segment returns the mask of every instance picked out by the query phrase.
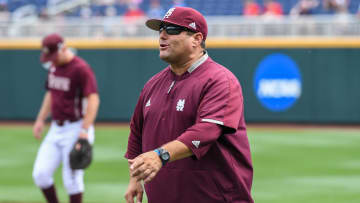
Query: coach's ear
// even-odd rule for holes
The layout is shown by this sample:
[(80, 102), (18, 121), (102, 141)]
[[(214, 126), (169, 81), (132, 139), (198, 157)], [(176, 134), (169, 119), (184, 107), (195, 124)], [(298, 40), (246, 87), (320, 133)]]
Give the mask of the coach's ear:
[(193, 39), (193, 46), (196, 47), (201, 46), (202, 40), (203, 42), (203, 37), (202, 33), (198, 32), (196, 33), (194, 33), (192, 37), (193, 37), (194, 41)]

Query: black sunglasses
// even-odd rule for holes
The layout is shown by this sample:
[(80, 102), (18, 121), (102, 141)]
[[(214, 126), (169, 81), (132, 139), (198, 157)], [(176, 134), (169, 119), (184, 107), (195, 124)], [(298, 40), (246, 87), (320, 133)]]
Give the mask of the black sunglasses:
[(172, 35), (177, 35), (184, 31), (195, 33), (196, 32), (192, 30), (185, 27), (178, 26), (174, 25), (160, 25), (159, 34), (164, 30), (165, 30), (167, 34)]

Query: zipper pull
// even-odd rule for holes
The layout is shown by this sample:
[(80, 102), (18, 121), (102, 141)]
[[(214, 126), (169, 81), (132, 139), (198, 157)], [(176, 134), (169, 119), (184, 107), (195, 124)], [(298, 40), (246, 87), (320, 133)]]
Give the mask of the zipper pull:
[(175, 83), (175, 79), (174, 82), (173, 80), (167, 92), (167, 94), (169, 94), (171, 90)]

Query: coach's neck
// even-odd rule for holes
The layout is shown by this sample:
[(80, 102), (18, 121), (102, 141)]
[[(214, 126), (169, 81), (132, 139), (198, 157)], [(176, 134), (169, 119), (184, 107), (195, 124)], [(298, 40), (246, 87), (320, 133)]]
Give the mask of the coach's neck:
[(185, 73), (191, 66), (193, 64), (203, 56), (205, 52), (204, 51), (203, 49), (197, 49), (196, 52), (194, 52), (189, 55), (188, 56), (186, 60), (175, 63), (170, 63), (170, 67), (173, 72), (177, 75), (181, 75)]

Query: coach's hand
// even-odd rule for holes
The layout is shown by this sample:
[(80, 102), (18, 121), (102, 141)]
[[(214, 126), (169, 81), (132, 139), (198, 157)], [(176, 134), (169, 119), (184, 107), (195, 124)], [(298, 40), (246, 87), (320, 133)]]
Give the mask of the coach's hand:
[(45, 123), (44, 125), (44, 121), (38, 120), (37, 119), (33, 127), (33, 134), (36, 139), (41, 139), (41, 135), (43, 131)]
[(134, 203), (134, 199), (136, 196), (136, 201), (137, 203), (141, 203), (142, 202), (143, 194), (143, 188), (140, 181), (138, 181), (134, 178), (130, 178), (130, 181), (126, 192), (124, 198), (125, 196), (126, 203)]
[(152, 180), (156, 175), (162, 166), (162, 163), (157, 153), (153, 151), (149, 151), (140, 155), (134, 159), (130, 160), (130, 158), (128, 161), (130, 165), (130, 174), (131, 176), (139, 181), (144, 179), (144, 183), (146, 183)]

